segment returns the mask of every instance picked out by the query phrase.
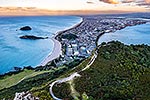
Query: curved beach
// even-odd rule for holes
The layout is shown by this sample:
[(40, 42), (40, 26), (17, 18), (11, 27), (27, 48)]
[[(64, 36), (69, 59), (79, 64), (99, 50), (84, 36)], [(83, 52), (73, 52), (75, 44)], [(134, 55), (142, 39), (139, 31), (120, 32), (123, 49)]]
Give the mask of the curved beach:
[(62, 54), (61, 47), (61, 43), (57, 40), (53, 38), (52, 39), (54, 43), (54, 47), (52, 53), (51, 53), (42, 61), (40, 65), (43, 66), (44, 66), (49, 62), (57, 58)]
[(62, 55), (62, 47), (61, 43), (57, 40), (57, 36), (58, 36), (62, 33), (72, 29), (73, 28), (74, 28), (80, 25), (81, 23), (82, 25), (83, 19), (82, 17), (81, 20), (76, 24), (72, 26), (61, 31), (55, 33), (57, 34), (53, 35), (55, 36), (50, 39), (52, 39), (54, 43), (54, 47), (52, 52), (41, 62), (39, 66), (44, 66), (49, 62), (57, 58), (61, 55)]

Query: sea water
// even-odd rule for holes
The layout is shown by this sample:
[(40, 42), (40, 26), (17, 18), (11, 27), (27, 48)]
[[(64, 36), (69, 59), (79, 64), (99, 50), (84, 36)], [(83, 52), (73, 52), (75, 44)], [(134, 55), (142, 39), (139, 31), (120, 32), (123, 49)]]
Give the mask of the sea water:
[(123, 43), (128, 45), (133, 44), (145, 44), (150, 45), (150, 23), (145, 23), (147, 24), (142, 24), (134, 26), (130, 26), (125, 28), (121, 30), (119, 30), (113, 33), (106, 33), (99, 38), (98, 43), (99, 44), (101, 44), (103, 42), (107, 42), (115, 40), (115, 41), (117, 40)]
[[(42, 62), (47, 55), (52, 51), (54, 47), (54, 43), (53, 42), (50, 38), (54, 36), (57, 31), (63, 30), (78, 23), (81, 19), (80, 17), (70, 16), (24, 16), (10, 17), (6, 16), (8, 17), (0, 17), (0, 74), (6, 73), (7, 72), (13, 70), (14, 67), (19, 67), (30, 66), (35, 67)], [(25, 39), (20, 39), (19, 37), (25, 35), (30, 35), (46, 37), (51, 37), (48, 39), (31, 40)], [(28, 26), (32, 27), (32, 30), (30, 31), (23, 31), (19, 30), (19, 29), (24, 26)]]

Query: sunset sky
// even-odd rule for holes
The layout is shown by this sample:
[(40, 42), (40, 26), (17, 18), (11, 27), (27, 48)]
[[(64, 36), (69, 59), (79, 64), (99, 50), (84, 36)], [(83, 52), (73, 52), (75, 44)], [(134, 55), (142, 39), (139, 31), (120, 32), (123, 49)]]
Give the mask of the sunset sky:
[(57, 10), (90, 10), (107, 11), (112, 10), (117, 11), (115, 10), (123, 11), (142, 12), (142, 11), (146, 12), (150, 12), (150, 0), (0, 0), (0, 8), (2, 9), (4, 7), (17, 7), (15, 8), (22, 7), (35, 7), (40, 9)]

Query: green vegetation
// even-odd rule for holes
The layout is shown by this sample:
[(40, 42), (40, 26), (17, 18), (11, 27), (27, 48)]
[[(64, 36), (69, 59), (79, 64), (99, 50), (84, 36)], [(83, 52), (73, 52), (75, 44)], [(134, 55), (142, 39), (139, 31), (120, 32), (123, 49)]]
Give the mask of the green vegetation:
[(72, 33), (68, 34), (62, 35), (62, 38), (70, 40), (74, 40), (78, 37), (74, 34), (70, 34)]
[(144, 100), (148, 100), (150, 97), (149, 93), (150, 93), (150, 65), (150, 47), (146, 45), (135, 45), (128, 46), (123, 44), (119, 42), (111, 42), (107, 44), (103, 43), (103, 45), (99, 48), (98, 52), (98, 56), (95, 61), (90, 68), (80, 73), (83, 76), (73, 81), (75, 81), (75, 88), (80, 94), (81, 96), (84, 92), (85, 93), (90, 97), (95, 99), (93, 100)]
[[(79, 77), (71, 81), (70, 88), (68, 85), (68, 89), (65, 90), (65, 92), (62, 92), (62, 89), (66, 88), (66, 86), (62, 87), (64, 86), (57, 87), (57, 91), (55, 91), (55, 94), (59, 97), (63, 97), (62, 95), (66, 95), (73, 88), (76, 92), (77, 93), (71, 95), (74, 99), (79, 100), (149, 100), (150, 96), (149, 94), (150, 92), (150, 62), (150, 46), (144, 45), (130, 45), (132, 46), (125, 45), (119, 42), (115, 42), (113, 41), (106, 44), (107, 43), (102, 43), (100, 48), (98, 50), (98, 56), (94, 62), (90, 67), (90, 68), (80, 72), (81, 77)], [(68, 72), (68, 73), (72, 73), (78, 71), (79, 71), (85, 67), (88, 63), (90, 58), (89, 58), (85, 60), (79, 65), (74, 69)], [(67, 73), (64, 75), (68, 75)], [(72, 98), (68, 99), (72, 100)], [(61, 92), (61, 95), (59, 93)]]
[[(41, 96), (40, 98), (46, 97), (45, 96), (45, 94), (48, 94), (49, 94), (48, 88), (49, 88), (48, 84), (51, 80), (56, 78), (62, 74), (64, 70), (62, 70), (66, 67), (62, 66), (63, 67), (55, 68), (54, 68), (49, 71), (41, 72), (42, 71), (36, 72), (33, 74), (32, 72), (31, 76), (29, 75), (31, 77), (26, 78), (17, 84), (12, 86), (11, 87), (0, 90), (0, 99), (6, 98), (4, 99), (13, 99), (16, 92), (30, 91), (32, 93), (37, 95), (42, 94), (44, 94), (44, 95), (39, 95)], [(51, 95), (47, 95), (48, 98)], [(44, 91), (44, 93), (42, 92), (40, 91)], [(46, 90), (46, 93), (45, 92)]]
[(0, 90), (6, 88), (7, 88), (16, 84), (22, 79), (26, 76), (31, 74), (35, 72), (32, 70), (27, 70), (25, 69), (24, 71), (17, 74), (12, 75), (10, 76), (8, 75), (0, 78)]
[[(35, 96), (39, 97), (42, 100), (52, 100), (52, 99), (49, 93), (49, 84), (58, 78), (66, 77), (72, 73), (79, 71), (81, 76), (74, 79), (66, 83), (58, 84), (54, 84), (53, 91), (56, 96), (62, 98), (69, 100), (73, 100), (73, 98), (76, 100), (149, 100), (150, 96), (150, 76), (150, 46), (144, 45), (132, 45), (128, 46), (121, 43), (112, 41), (108, 43), (102, 43), (98, 51), (98, 55), (93, 64), (87, 70), (81, 71), (90, 61), (91, 57), (88, 58), (81, 62), (80, 60), (76, 60), (67, 64), (63, 66), (57, 67), (51, 67), (50, 68), (51, 64), (46, 66), (42, 68), (40, 67), (35, 70), (37, 71), (31, 70), (25, 70), (17, 74), (10, 76), (4, 76), (0, 81), (0, 86), (4, 86), (6, 87), (0, 90), (0, 100), (4, 98), (9, 99), (13, 99), (16, 92), (29, 91)], [(12, 86), (11, 85), (18, 82), (18, 81), (23, 78), (23, 80), (17, 84)], [(10, 83), (5, 81), (9, 81), (14, 80)], [(78, 66), (75, 69), (74, 66)], [(3, 83), (7, 83), (6, 85)]]
[[(1, 78), (0, 81), (2, 84), (0, 84), (0, 85), (2, 88), (0, 90), (0, 100), (4, 98), (7, 99), (13, 99), (15, 95), (16, 92), (30, 91), (33, 95), (39, 97), (40, 99), (41, 100), (50, 100), (52, 99), (49, 93), (49, 84), (55, 79), (59, 77), (64, 73), (74, 67), (81, 62), (80, 60), (76, 60), (72, 62), (71, 61), (72, 66), (69, 66), (69, 64), (63, 65), (65, 66), (53, 67), (52, 65), (53, 63), (49, 65), (47, 65), (43, 67), (37, 67), (36, 69), (30, 70), (26, 70), (26, 69), (18, 73), (13, 74), (11, 75), (7, 75), (0, 77)], [(9, 80), (13, 80), (13, 81), (9, 83)], [(7, 85), (8, 83), (9, 85), (9, 86)], [(4, 86), (6, 87), (3, 87)]]
[[(70, 93), (71, 95), (70, 86), (68, 83), (61, 83), (63, 84), (58, 84), (54, 85), (53, 90), (54, 94), (56, 97), (66, 99), (71, 98), (71, 97)], [(61, 88), (61, 91), (58, 89)]]

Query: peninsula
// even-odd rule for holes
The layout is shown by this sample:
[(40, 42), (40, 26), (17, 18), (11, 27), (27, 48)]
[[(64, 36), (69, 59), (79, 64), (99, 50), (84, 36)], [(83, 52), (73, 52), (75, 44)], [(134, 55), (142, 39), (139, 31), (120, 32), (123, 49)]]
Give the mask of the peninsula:
[[(80, 23), (69, 29), (62, 31), (58, 32), (55, 38), (57, 40), (61, 43), (62, 47), (62, 53), (59, 58), (59, 60), (56, 64), (56, 66), (65, 65), (63, 64), (69, 63), (77, 59), (80, 60), (82, 60), (88, 57), (92, 54), (92, 52), (97, 46), (98, 45), (97, 42), (100, 37), (101, 36), (106, 33), (114, 32), (118, 30), (120, 30), (126, 27), (131, 26), (142, 24), (144, 24), (149, 21), (139, 19), (123, 18), (110, 16), (106, 16), (94, 15), (92, 16), (80, 16), (82, 19)], [(52, 62), (50, 60), (46, 59), (48, 65), (48, 61)]]
[[(117, 48), (119, 46), (126, 48), (128, 47), (120, 43), (108, 43), (107, 45), (103, 44), (103, 48), (100, 47), (102, 46), (98, 46), (97, 41), (103, 34), (120, 30), (126, 27), (131, 26), (142, 24), (149, 22), (148, 20), (144, 20), (140, 19), (124, 17), (119, 17), (108, 15), (93, 15), (91, 16), (80, 16), (82, 19), (80, 23), (71, 28), (57, 33), (54, 40), (56, 44), (55, 45), (59, 47), (54, 49), (55, 53), (53, 57), (53, 54), (47, 57), (41, 64), (41, 65), (31, 70), (27, 70), (25, 69), (21, 72), (13, 75), (13, 76), (4, 76), (0, 77), (2, 79), (1, 84), (5, 81), (5, 84), (4, 83), (2, 88), (1, 86), (0, 95), (0, 99), (4, 99), (23, 98), (34, 98), (33, 100), (43, 99), (50, 100), (54, 97), (56, 97), (53, 95), (59, 96), (57, 97), (61, 98), (58, 91), (56, 90), (59, 90), (57, 86), (52, 87), (56, 82), (58, 86), (62, 84), (61, 89), (62, 94), (66, 96), (61, 96), (65, 98), (68, 96), (67, 92), (70, 96), (70, 87), (64, 82), (69, 81), (70, 86), (73, 86), (73, 82), (72, 78), (81, 76), (77, 74), (82, 74), (84, 77), (84, 71), (85, 71), (92, 66), (93, 66), (95, 59), (98, 63), (99, 60), (99, 53), (98, 49), (102, 49), (102, 51), (106, 54), (103, 54), (105, 59), (102, 61), (105, 65), (107, 60), (114, 57), (110, 52), (104, 52), (105, 50), (105, 46), (109, 47), (110, 44)], [(14, 77), (18, 79), (13, 81), (13, 83), (8, 82), (6, 87), (6, 80), (14, 79)], [(77, 97), (76, 96), (76, 94), (72, 94), (71, 95), (72, 97), (67, 97), (67, 98)], [(57, 55), (56, 51), (58, 50), (62, 50)], [(81, 90), (81, 95), (86, 93), (82, 93), (82, 92), (87, 90)], [(74, 93), (74, 87), (71, 88), (73, 93)], [(145, 46), (142, 48), (150, 48), (146, 46)], [(76, 74), (71, 74), (75, 72), (79, 72)], [(131, 54), (134, 52), (127, 51)], [(54, 56), (58, 58), (53, 59)], [(114, 63), (109, 64), (113, 66)], [(94, 72), (96, 70), (90, 70)], [(85, 79), (88, 79), (87, 75)], [(98, 66), (94, 68), (96, 68), (100, 65), (98, 64)], [(114, 55), (117, 56), (118, 54)], [(65, 86), (67, 87), (62, 87)]]

